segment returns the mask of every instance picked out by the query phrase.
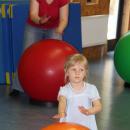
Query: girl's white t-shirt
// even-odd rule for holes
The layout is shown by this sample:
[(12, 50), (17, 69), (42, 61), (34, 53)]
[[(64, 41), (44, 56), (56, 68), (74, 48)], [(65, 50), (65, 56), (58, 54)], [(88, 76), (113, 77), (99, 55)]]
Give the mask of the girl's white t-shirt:
[(60, 87), (60, 92), (59, 90), (58, 96), (60, 96), (61, 95), (66, 97), (67, 101), (66, 116), (65, 118), (61, 118), (60, 121), (61, 122), (71, 122), (79, 124), (86, 126), (91, 130), (97, 130), (96, 120), (95, 119), (95, 115), (88, 115), (88, 116), (81, 113), (78, 108), (79, 106), (83, 106), (88, 109), (92, 107), (92, 102), (95, 100), (100, 99), (100, 97), (97, 89), (96, 86), (93, 85), (85, 82), (82, 91), (78, 92), (78, 93), (73, 91), (73, 89), (70, 83), (69, 83), (62, 87)]

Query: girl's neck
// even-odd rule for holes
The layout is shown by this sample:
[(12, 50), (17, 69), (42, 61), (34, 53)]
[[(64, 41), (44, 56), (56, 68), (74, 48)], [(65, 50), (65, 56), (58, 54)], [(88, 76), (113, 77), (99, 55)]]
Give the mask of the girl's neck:
[(73, 90), (78, 91), (82, 90), (84, 86), (84, 82), (76, 83), (74, 83), (70, 82), (71, 86)]

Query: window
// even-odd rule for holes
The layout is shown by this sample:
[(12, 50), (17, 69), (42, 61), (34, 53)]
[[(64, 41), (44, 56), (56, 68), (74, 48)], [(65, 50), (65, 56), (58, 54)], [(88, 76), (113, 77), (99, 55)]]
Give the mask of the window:
[(86, 4), (89, 5), (98, 4), (99, 0), (86, 0)]

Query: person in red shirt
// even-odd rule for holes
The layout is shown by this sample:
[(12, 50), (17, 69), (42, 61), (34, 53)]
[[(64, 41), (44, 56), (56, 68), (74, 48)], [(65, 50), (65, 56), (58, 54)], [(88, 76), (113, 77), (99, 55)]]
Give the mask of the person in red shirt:
[(37, 27), (43, 28), (44, 29), (48, 29), (57, 28), (57, 33), (63, 33), (64, 30), (67, 24), (68, 20), (68, 0), (31, 0), (30, 7), (30, 16), (28, 22), (28, 23)]
[[(62, 40), (62, 35), (66, 27), (68, 22), (69, 2), (69, 0), (30, 0), (30, 7), (29, 14), (25, 28), (24, 36), (23, 53), (25, 49), (33, 44), (37, 43), (37, 41), (44, 39), (57, 39)], [(10, 95), (16, 95), (20, 92), (18, 91), (23, 91), (18, 79), (18, 75), (16, 71), (16, 79), (15, 77), (13, 82), (12, 89)]]
[(24, 49), (31, 45), (30, 44), (34, 43), (39, 40), (44, 39), (52, 38), (53, 39), (57, 39), (61, 40), (62, 39), (62, 35), (67, 25), (68, 21), (68, 13), (69, 9), (68, 8), (69, 0), (30, 0), (30, 11), (25, 30), (24, 47)]

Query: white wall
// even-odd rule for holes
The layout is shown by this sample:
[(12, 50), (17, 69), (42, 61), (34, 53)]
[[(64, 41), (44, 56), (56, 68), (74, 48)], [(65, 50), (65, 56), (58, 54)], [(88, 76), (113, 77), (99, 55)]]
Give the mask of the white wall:
[(85, 16), (81, 17), (81, 23), (82, 29), (81, 27), (82, 31), (81, 31), (82, 33), (82, 47), (85, 48), (83, 47), (87, 47), (103, 44), (107, 44), (107, 39), (108, 23), (108, 15), (97, 15), (93, 16)]

